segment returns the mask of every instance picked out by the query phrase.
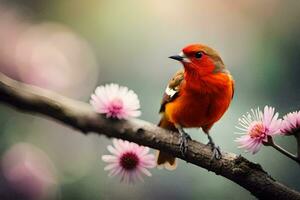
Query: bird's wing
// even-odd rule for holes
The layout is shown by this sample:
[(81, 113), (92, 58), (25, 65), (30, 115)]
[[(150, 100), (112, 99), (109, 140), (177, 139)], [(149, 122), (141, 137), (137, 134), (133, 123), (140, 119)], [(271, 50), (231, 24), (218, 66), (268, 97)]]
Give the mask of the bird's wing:
[(165, 108), (166, 104), (172, 101), (177, 98), (182, 84), (184, 79), (184, 70), (182, 69), (177, 72), (169, 82), (168, 86), (167, 87), (163, 96), (162, 103), (161, 101), (161, 106), (159, 111), (160, 113), (165, 111)]

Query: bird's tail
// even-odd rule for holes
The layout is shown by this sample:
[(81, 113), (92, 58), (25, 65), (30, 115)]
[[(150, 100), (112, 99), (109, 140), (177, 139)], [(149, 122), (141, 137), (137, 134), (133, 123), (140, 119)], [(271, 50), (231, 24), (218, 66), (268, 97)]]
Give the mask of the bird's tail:
[[(156, 161), (157, 163), (158, 168), (165, 168), (168, 170), (172, 170), (176, 169), (177, 165), (176, 158), (173, 156), (167, 153), (159, 151), (157, 151)], [(164, 117), (163, 116), (158, 125), (158, 126), (169, 130), (172, 131), (177, 131), (177, 130), (174, 124), (170, 122)]]

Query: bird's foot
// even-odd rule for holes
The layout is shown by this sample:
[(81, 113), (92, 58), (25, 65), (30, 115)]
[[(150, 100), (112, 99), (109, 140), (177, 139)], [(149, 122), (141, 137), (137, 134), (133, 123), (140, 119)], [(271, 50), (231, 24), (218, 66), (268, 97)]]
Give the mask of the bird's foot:
[(220, 147), (215, 145), (210, 145), (212, 150), (212, 154), (213, 152), (211, 159), (211, 160), (215, 159), (218, 160), (222, 159), (222, 155)]
[(191, 139), (190, 135), (186, 133), (183, 129), (179, 129), (180, 135), (181, 136), (180, 141), (180, 150), (183, 157), (187, 156), (186, 155), (186, 153), (188, 149), (188, 140), (192, 140)]
[(209, 142), (206, 144), (211, 147), (212, 153), (212, 155), (211, 160), (216, 159), (216, 160), (220, 160), (222, 157), (222, 155), (220, 147), (216, 145), (215, 144), (210, 136), (208, 135)]

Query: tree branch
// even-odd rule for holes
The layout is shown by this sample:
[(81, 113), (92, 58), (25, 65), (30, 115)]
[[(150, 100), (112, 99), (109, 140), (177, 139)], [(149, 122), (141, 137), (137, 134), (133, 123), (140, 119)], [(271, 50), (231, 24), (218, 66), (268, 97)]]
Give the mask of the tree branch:
[(137, 119), (125, 121), (110, 120), (94, 112), (89, 104), (70, 99), (49, 91), (36, 87), (27, 85), (13, 80), (0, 73), (0, 101), (20, 110), (34, 114), (41, 114), (54, 119), (78, 130), (85, 134), (89, 132), (94, 132), (99, 134), (122, 139), (167, 152), (177, 157), (213, 172), (226, 178), (238, 184), (246, 189), (259, 199), (287, 199), (291, 200), (296, 199), (300, 200), (300, 193), (283, 185), (275, 180), (263, 170), (259, 164), (252, 163), (243, 157), (232, 153), (222, 152), (224, 157), (220, 160), (211, 160), (212, 154), (211, 149), (205, 145), (193, 140), (188, 142), (188, 147), (187, 156), (183, 158), (180, 151), (180, 142), (178, 134), (162, 129), (151, 123)]

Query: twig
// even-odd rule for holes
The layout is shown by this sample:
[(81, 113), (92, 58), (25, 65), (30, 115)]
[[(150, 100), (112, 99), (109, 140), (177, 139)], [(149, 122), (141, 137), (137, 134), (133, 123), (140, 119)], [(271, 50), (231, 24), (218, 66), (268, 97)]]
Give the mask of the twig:
[(264, 145), (266, 146), (270, 146), (277, 150), (279, 152), (291, 159), (295, 161), (299, 164), (300, 164), (300, 159), (295, 155), (291, 153), (285, 149), (275, 143), (273, 137), (269, 136), (268, 137), (267, 142), (263, 142)]
[(297, 143), (297, 157), (299, 161), (300, 159), (300, 130), (298, 130), (295, 135)]
[(286, 150), (280, 146), (275, 143), (274, 143), (269, 146), (271, 146), (278, 151), (284, 155), (290, 158), (295, 161), (299, 164), (300, 164), (300, 159), (299, 161), (298, 157), (291, 153)]
[(265, 172), (259, 164), (252, 163), (243, 157), (232, 153), (222, 152), (223, 158), (219, 160), (215, 160), (211, 161), (212, 153), (210, 148), (203, 144), (193, 140), (188, 142), (188, 147), (187, 156), (183, 158), (180, 151), (180, 142), (178, 134), (162, 129), (151, 123), (138, 119), (123, 121), (109, 120), (95, 113), (88, 104), (70, 99), (46, 90), (36, 87), (27, 85), (13, 80), (0, 73), (0, 101), (22, 111), (34, 114), (40, 114), (49, 117), (78, 130), (85, 134), (92, 132), (109, 137), (113, 137), (123, 139), (156, 149), (167, 152), (177, 157), (213, 172), (226, 178), (238, 184), (246, 189), (259, 199), (287, 199), (292, 200), (296, 199), (300, 200), (300, 193), (278, 182)]

